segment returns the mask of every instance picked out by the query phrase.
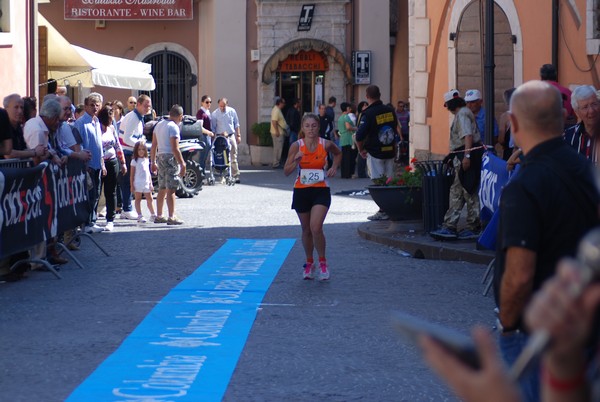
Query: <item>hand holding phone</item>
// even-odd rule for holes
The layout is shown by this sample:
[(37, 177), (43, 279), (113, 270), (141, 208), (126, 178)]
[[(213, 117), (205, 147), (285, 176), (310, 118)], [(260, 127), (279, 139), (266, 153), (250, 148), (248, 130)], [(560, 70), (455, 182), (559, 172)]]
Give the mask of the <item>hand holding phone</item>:
[(474, 369), (481, 369), (480, 360), (473, 342), (471, 338), (456, 331), (403, 312), (397, 311), (392, 311), (392, 320), (394, 327), (400, 334), (405, 339), (417, 346), (419, 346), (418, 340), (421, 335), (426, 335), (430, 337), (463, 362)]

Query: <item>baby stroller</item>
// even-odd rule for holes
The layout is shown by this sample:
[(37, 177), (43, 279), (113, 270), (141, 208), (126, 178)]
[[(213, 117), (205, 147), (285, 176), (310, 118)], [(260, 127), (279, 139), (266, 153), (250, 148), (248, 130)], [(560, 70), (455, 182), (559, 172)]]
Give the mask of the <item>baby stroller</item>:
[(235, 180), (232, 175), (230, 159), (230, 146), (227, 138), (222, 136), (217, 136), (213, 139), (212, 150), (212, 157), (211, 176), (214, 181), (214, 176), (217, 176), (228, 185), (232, 186), (235, 184)]

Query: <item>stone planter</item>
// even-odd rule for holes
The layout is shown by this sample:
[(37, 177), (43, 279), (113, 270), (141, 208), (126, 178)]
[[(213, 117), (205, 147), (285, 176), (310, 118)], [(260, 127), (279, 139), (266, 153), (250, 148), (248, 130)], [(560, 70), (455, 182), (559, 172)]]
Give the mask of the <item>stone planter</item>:
[(376, 186), (372, 185), (367, 187), (371, 196), (374, 201), (389, 217), (391, 221), (422, 220), (422, 187), (392, 186)]
[(250, 145), (250, 150), (251, 164), (254, 166), (269, 166), (272, 164), (273, 154), (273, 147), (265, 146)]

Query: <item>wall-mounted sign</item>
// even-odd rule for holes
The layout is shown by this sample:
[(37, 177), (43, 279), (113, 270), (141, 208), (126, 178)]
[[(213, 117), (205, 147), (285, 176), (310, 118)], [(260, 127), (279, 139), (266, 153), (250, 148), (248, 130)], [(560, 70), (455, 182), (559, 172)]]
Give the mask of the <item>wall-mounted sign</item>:
[(315, 4), (308, 5), (303, 5), (302, 7), (298, 25), (298, 31), (309, 31), (311, 28), (312, 20), (315, 8)]
[(78, 19), (87, 20), (176, 20), (193, 19), (193, 15), (192, 0), (64, 0), (64, 18), (68, 20)]
[(371, 59), (371, 51), (355, 51), (353, 60), (354, 68), (355, 84), (371, 84), (371, 71), (370, 67)]
[(306, 51), (303, 50), (294, 55), (291, 55), (280, 63), (278, 71), (283, 72), (317, 71), (325, 71), (329, 70), (327, 58), (323, 53), (314, 50)]

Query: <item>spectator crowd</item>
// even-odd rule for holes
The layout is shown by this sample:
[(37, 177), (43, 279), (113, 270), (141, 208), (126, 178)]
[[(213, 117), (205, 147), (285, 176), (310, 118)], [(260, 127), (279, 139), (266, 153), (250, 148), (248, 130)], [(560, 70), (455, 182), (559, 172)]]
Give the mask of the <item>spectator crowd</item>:
[[(488, 128), (481, 90), (469, 88), (463, 96), (454, 88), (443, 95), (444, 106), (453, 117), (449, 135), (449, 161), (456, 171), (450, 192), (450, 205), (441, 227), (430, 234), (438, 240), (475, 239), (480, 235), (478, 184), (483, 150), (482, 133), (490, 133), (495, 154), (507, 161), (508, 170), (521, 165), (504, 189), (500, 203), (494, 278), (499, 354), (488, 331), (475, 331), (474, 336), (482, 367), (474, 370), (433, 339), (423, 336), (421, 342), (427, 361), (466, 401), (575, 401), (600, 400), (598, 325), (599, 284), (588, 285), (581, 262), (574, 261), (581, 238), (600, 224), (600, 195), (592, 167), (598, 164), (598, 138), (600, 130), (600, 99), (594, 86), (582, 85), (570, 90), (559, 84), (552, 64), (540, 68), (540, 79), (504, 91), (504, 99), (509, 110)], [(106, 102), (100, 93), (89, 93), (82, 105), (73, 105), (63, 88), (55, 88), (38, 106), (35, 98), (12, 94), (5, 97), (0, 112), (0, 154), (7, 159), (30, 159), (35, 166), (43, 162), (62, 166), (71, 158), (85, 163), (88, 188), (89, 213), (82, 228), (70, 230), (18, 254), (5, 258), (4, 265), (29, 257), (45, 259), (52, 264), (63, 264), (68, 261), (57, 252), (56, 243), (62, 241), (75, 251), (78, 247), (70, 241), (79, 229), (88, 234), (113, 231), (116, 217), (141, 223), (180, 225), (184, 222), (175, 215), (175, 192), (187, 166), (179, 149), (180, 127), (185, 112), (181, 106), (173, 104), (168, 116), (154, 126), (150, 147), (144, 134), (145, 121), (157, 119), (149, 96), (129, 97), (125, 105), (117, 100)], [(394, 177), (397, 164), (407, 164), (410, 115), (405, 101), (385, 105), (377, 85), (368, 85), (362, 103), (341, 102), (336, 120), (337, 98), (331, 97), (317, 108), (316, 113), (302, 118), (300, 99), (275, 98), (270, 117), (270, 132), (274, 144), (272, 167), (291, 175), (304, 160), (311, 146), (327, 161), (322, 168), (332, 177), (339, 167), (342, 179)], [(211, 113), (212, 98), (204, 94), (197, 116), (209, 141), (217, 136), (225, 137), (230, 149), (233, 178), (240, 183), (237, 150), (242, 138), (237, 113), (223, 97)], [(511, 379), (504, 365), (513, 365), (529, 345), (533, 333), (545, 332), (552, 340), (529, 370)], [(321, 227), (310, 233), (306, 208), (296, 205), (308, 248), (304, 279), (313, 279), (312, 237), (321, 238)], [(323, 239), (319, 254), (322, 278), (329, 279)], [(5, 280), (19, 280), (32, 264), (2, 275)], [(465, 205), (467, 209), (466, 228), (458, 231), (459, 218)], [(387, 213), (381, 209), (367, 219), (388, 220)], [(319, 218), (322, 225), (329, 203), (322, 208)], [(144, 197), (149, 215), (145, 217), (141, 208)], [(103, 226), (97, 222), (101, 215), (107, 220)], [(158, 175), (156, 188), (151, 175)], [(158, 190), (155, 208), (153, 191)], [(307, 183), (296, 184), (300, 190)]]

